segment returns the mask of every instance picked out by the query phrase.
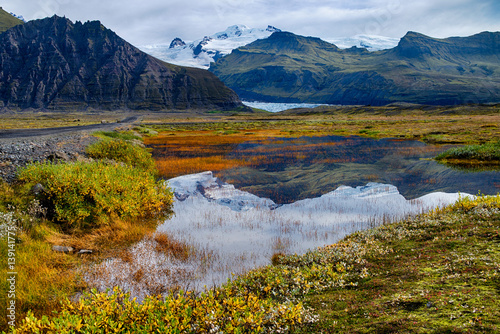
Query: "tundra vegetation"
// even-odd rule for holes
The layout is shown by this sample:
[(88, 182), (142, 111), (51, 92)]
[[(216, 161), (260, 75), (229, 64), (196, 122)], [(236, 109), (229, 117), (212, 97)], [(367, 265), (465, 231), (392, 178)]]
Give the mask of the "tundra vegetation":
[[(146, 235), (153, 232), (158, 223), (169, 215), (173, 197), (169, 188), (156, 179), (156, 170), (150, 154), (145, 149), (123, 139), (118, 138), (104, 140), (88, 147), (88, 154), (96, 158), (85, 162), (48, 162), (31, 164), (19, 170), (17, 183), (12, 184), (0, 183), (0, 225), (3, 231), (10, 226), (15, 227), (16, 249), (16, 268), (19, 273), (16, 285), (17, 318), (21, 319), (29, 310), (37, 315), (48, 314), (60, 307), (59, 300), (64, 296), (71, 296), (86, 288), (75, 269), (87, 261), (98, 260), (142, 239)], [(53, 252), (52, 245), (71, 247), (75, 250), (92, 250), (93, 254), (85, 258), (70, 254)], [(6, 261), (2, 261), (2, 291), (6, 292), (8, 287), (5, 279), (8, 271)], [(2, 258), (6, 259), (8, 250), (6, 240), (1, 241)], [(1, 327), (6, 329), (5, 317), (1, 317)], [(7, 294), (1, 293), (2, 303), (6, 302)], [(38, 187), (37, 196), (32, 192)], [(2, 232), (2, 239), (7, 237)]]
[[(151, 296), (139, 303), (118, 288), (102, 293), (87, 288), (76, 268), (113, 256), (127, 257), (127, 247), (153, 233), (159, 221), (170, 214), (172, 195), (156, 178), (150, 154), (132, 142), (137, 139), (130, 133), (99, 133), (104, 139), (87, 152), (97, 160), (82, 163), (35, 164), (19, 171), (19, 182), (12, 184), (0, 183), (0, 225), (16, 227), (16, 266), (19, 273), (16, 290), (17, 314), (16, 333), (90, 333), (135, 332), (139, 333), (226, 332), (337, 332), (375, 333), (379, 332), (448, 333), (495, 332), (499, 331), (500, 251), (499, 244), (500, 196), (480, 196), (475, 199), (463, 199), (453, 206), (348, 236), (335, 244), (300, 255), (275, 254), (271, 264), (235, 278), (226, 284), (198, 294), (180, 290), (162, 296)], [(431, 143), (468, 144), (472, 145), (494, 143), (500, 139), (498, 107), (485, 107), (486, 112), (470, 113), (426, 112), (382, 114), (382, 108), (372, 108), (368, 111), (353, 108), (347, 113), (336, 109), (298, 110), (288, 115), (253, 115), (197, 116), (189, 119), (150, 114), (136, 131), (143, 134), (147, 146), (166, 149), (171, 153), (155, 161), (159, 174), (167, 177), (249, 163), (228, 158), (224, 155), (231, 147), (245, 141), (302, 135), (354, 135), (378, 138), (388, 137), (420, 140)], [(52, 244), (99, 251), (85, 256), (51, 251)], [(182, 254), (192, 251), (165, 236), (163, 243), (167, 251)], [(1, 262), (1, 305), (7, 301), (6, 263)], [(44, 189), (41, 195), (34, 195), (30, 190), (39, 182)], [(5, 317), (0, 317), (0, 330), (8, 330)], [(4, 259), (8, 249), (3, 239), (0, 248)], [(137, 206), (135, 211), (126, 210), (126, 203)], [(227, 144), (225, 150), (215, 146), (214, 142)]]

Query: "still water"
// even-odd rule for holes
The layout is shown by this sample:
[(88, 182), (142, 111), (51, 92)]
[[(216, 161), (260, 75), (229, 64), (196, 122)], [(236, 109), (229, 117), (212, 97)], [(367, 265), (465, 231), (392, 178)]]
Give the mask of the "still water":
[(391, 139), (375, 139), (353, 136), (349, 137), (335, 136), (322, 136), (320, 137), (280, 138), (262, 141), (256, 141), (240, 144), (229, 153), (229, 157), (253, 162), (248, 166), (234, 168), (215, 173), (216, 176), (242, 190), (264, 197), (270, 198), (277, 203), (290, 203), (301, 199), (317, 197), (334, 190), (341, 185), (354, 186), (362, 186), (369, 182), (375, 182), (394, 185), (405, 198), (412, 199), (437, 191), (453, 193), (457, 192), (476, 193), (495, 195), (500, 191), (500, 171), (474, 172), (450, 168), (430, 159), (451, 146), (428, 145), (419, 141)]

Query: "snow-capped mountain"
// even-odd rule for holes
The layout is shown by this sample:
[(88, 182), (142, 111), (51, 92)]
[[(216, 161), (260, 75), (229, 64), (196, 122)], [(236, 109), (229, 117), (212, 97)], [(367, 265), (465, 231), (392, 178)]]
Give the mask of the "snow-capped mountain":
[(376, 51), (393, 48), (397, 46), (400, 40), (399, 38), (395, 38), (373, 35), (357, 35), (350, 37), (338, 38), (334, 38), (326, 39), (327, 42), (334, 44), (338, 47), (342, 49), (349, 48), (355, 46), (361, 48), (365, 48), (370, 51)]
[(183, 66), (187, 66), (203, 68), (207, 69), (210, 65), (210, 63), (229, 53), (234, 49), (248, 44), (258, 39), (267, 38), (273, 33), (281, 30), (270, 25), (266, 29), (254, 28), (250, 28), (244, 25), (234, 25), (229, 27), (225, 30), (192, 42), (186, 42), (179, 38), (175, 38), (169, 45), (165, 44), (149, 45), (139, 46), (139, 49), (155, 57), (170, 63)]
[[(173, 64), (208, 69), (211, 63), (228, 54), (234, 49), (248, 44), (258, 39), (268, 38), (272, 33), (282, 30), (269, 25), (266, 29), (256, 28), (250, 28), (244, 25), (234, 25), (229, 27), (225, 30), (192, 42), (183, 40), (177, 37), (169, 44), (160, 44), (139, 46), (139, 49), (157, 58)], [(352, 37), (324, 39), (327, 41), (334, 44), (340, 48), (348, 48), (355, 46), (368, 49), (370, 51), (376, 51), (396, 47), (400, 39), (381, 36), (371, 35), (357, 35)]]

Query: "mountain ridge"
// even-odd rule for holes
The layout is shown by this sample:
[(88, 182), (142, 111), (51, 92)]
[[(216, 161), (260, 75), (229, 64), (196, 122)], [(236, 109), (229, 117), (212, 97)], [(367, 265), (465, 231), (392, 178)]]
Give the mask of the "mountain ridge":
[(146, 110), (181, 109), (195, 108), (204, 109), (214, 108), (229, 109), (241, 106), (238, 96), (212, 74), (200, 69), (186, 68), (166, 63), (144, 53), (121, 38), (98, 21), (78, 22), (74, 23), (67, 19), (55, 15), (48, 19), (34, 20), (12, 28), (0, 35), (0, 56), (2, 61), (0, 65), (0, 106), (14, 109), (43, 108), (55, 110), (92, 109), (114, 110), (119, 109)]
[(334, 45), (316, 38), (300, 36), (289, 32), (277, 32), (266, 39), (258, 40), (235, 50), (212, 65), (209, 69), (244, 99), (271, 102), (303, 102), (314, 103), (383, 105), (396, 102), (404, 102), (437, 105), (500, 102), (500, 32), (485, 32), (467, 37), (453, 37), (445, 39), (432, 38), (415, 32), (408, 32), (393, 49), (370, 52), (363, 48), (340, 49)]
[[(250, 28), (244, 25), (234, 25), (229, 27), (224, 31), (213, 34), (191, 42), (185, 41), (178, 37), (174, 38), (170, 44), (163, 44), (143, 45), (138, 47), (143, 51), (165, 61), (183, 66), (190, 66), (208, 69), (211, 62), (215, 62), (221, 57), (229, 54), (238, 47), (244, 46), (258, 39), (268, 38), (274, 32), (282, 31), (274, 26), (268, 25), (266, 29), (260, 28)], [(355, 46), (359, 49), (365, 48), (369, 51), (376, 51), (393, 47), (397, 45), (399, 39), (372, 35), (358, 35), (346, 38), (338, 38), (328, 39), (329, 43), (334, 44), (343, 49), (347, 49)]]

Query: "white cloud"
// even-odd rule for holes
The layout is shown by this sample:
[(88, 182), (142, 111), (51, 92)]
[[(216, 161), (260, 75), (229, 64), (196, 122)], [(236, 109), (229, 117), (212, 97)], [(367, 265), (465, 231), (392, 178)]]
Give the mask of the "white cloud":
[(408, 30), (417, 31), (434, 37), (461, 36), (470, 35), (484, 30), (495, 31), (500, 30), (500, 6), (497, 0), (429, 0), (416, 1), (392, 0), (307, 0), (176, 0), (84, 0), (3, 0), (2, 5), (6, 10), (22, 15), (27, 19), (56, 14), (64, 15), (74, 21), (100, 20), (103, 24), (134, 44), (161, 42), (165, 43), (176, 37), (191, 40), (220, 31), (233, 24), (244, 24), (254, 27), (264, 27), (270, 24), (282, 29), (300, 34), (325, 38), (351, 36), (359, 33), (384, 35), (391, 37), (402, 37)]

